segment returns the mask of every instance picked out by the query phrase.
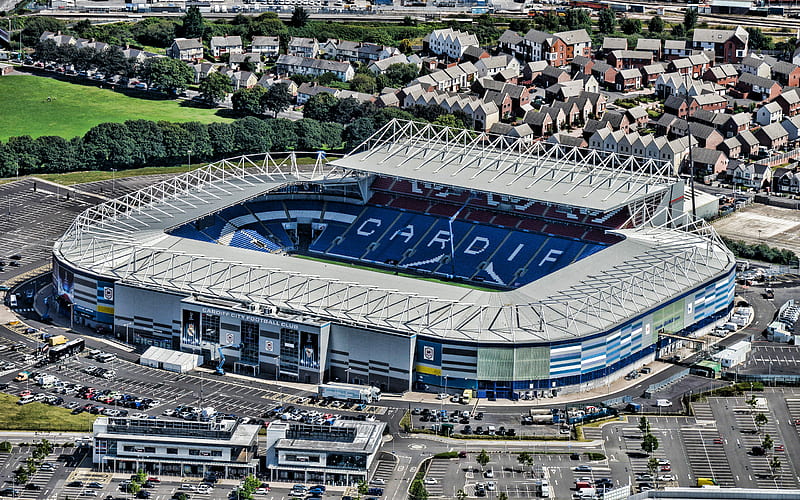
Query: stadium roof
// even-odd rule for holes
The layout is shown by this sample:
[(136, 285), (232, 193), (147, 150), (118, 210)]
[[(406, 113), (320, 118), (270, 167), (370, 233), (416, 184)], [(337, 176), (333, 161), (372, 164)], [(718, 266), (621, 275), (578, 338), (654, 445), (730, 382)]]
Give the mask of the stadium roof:
[(59, 260), (76, 268), (129, 286), (216, 297), (327, 319), (339, 323), (473, 342), (500, 343), (537, 343), (584, 337), (610, 328), (729, 272), (736, 262), (711, 227), (698, 220), (657, 226), (645, 224), (636, 229), (618, 231), (627, 239), (511, 292), (483, 291), (383, 273), (186, 239), (166, 234), (166, 230), (294, 182), (340, 182), (342, 170), (321, 160), (304, 172), (294, 163), (294, 156), (278, 161), (266, 154), (223, 161), (189, 172), (92, 208), (81, 214), (53, 249)]
[(496, 193), (522, 199), (529, 199), (602, 211), (608, 211), (669, 188), (677, 179), (671, 175), (673, 167), (666, 161), (538, 141), (513, 140), (506, 136), (452, 129), (436, 125), (394, 120), (373, 135), (351, 154), (331, 163), (345, 169), (419, 180), (472, 190)]

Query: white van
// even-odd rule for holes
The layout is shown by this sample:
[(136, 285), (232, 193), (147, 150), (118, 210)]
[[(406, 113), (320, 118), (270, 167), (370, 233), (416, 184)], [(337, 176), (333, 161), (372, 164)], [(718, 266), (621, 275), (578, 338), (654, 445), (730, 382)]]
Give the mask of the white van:
[(16, 294), (11, 294), (9, 297), (9, 303), (10, 307), (14, 308), (18, 306), (17, 298)]
[(35, 401), (35, 396), (33, 395), (26, 395), (19, 399), (17, 402), (18, 405), (24, 405)]
[(672, 406), (672, 402), (670, 400), (666, 399), (657, 399), (656, 404), (657, 407), (668, 407)]
[(494, 435), (496, 434), (496, 430), (495, 426), (491, 425), (490, 424), (487, 428), (488, 434), (493, 436)]

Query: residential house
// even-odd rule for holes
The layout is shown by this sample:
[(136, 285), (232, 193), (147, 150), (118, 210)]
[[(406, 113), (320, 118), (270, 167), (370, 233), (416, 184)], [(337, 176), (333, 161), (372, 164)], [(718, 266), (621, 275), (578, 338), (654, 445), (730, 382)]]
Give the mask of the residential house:
[(692, 54), (691, 48), (687, 46), (686, 40), (665, 40), (664, 43), (663, 59), (667, 61), (686, 57)]
[(277, 60), (275, 68), (277, 73), (286, 75), (299, 74), (317, 77), (325, 73), (332, 73), (341, 81), (350, 81), (354, 75), (354, 70), (351, 63), (308, 58), (290, 55), (280, 55)]
[(546, 112), (534, 111), (529, 111), (524, 118), (524, 123), (529, 125), (535, 136), (541, 137), (555, 133), (555, 128), (552, 116)]
[(491, 92), (508, 96), (511, 104), (510, 114), (516, 116), (522, 116), (531, 109), (530, 103), (531, 99), (530, 91), (529, 87), (509, 83), (499, 82), (487, 77), (477, 80), (473, 87), (481, 97), (485, 97)]
[(492, 77), (504, 70), (511, 69), (516, 75), (520, 75), (521, 63), (517, 59), (510, 55), (502, 54), (500, 55), (479, 59), (474, 65), (478, 72), (478, 78), (488, 77), (486, 76)]
[(415, 64), (419, 69), (421, 66), (421, 61), (418, 56), (414, 55), (408, 57), (402, 54), (393, 56), (380, 60), (369, 62), (368, 68), (374, 75), (385, 74), (393, 64)]
[(533, 81), (537, 79), (541, 74), (545, 68), (550, 65), (545, 61), (533, 61), (525, 64), (522, 68), (522, 77), (524, 82), (528, 83)]
[(639, 69), (654, 62), (653, 55), (650, 51), (624, 50), (614, 50), (607, 58), (608, 64), (617, 69), (630, 69), (634, 68)]
[(601, 49), (603, 53), (609, 54), (614, 51), (623, 50), (628, 50), (628, 41), (626, 38), (608, 37), (604, 37)]
[(725, 86), (735, 86), (738, 81), (739, 73), (732, 64), (721, 64), (710, 67), (702, 76), (702, 80)]
[(785, 90), (774, 99), (773, 103), (777, 103), (781, 107), (783, 115), (790, 117), (800, 114), (800, 92), (796, 89), (789, 90)]
[(791, 117), (786, 117), (781, 123), (783, 127), (788, 133), (788, 141), (793, 142), (797, 141), (800, 137), (800, 115), (796, 115)]
[(773, 101), (762, 106), (756, 111), (756, 122), (763, 126), (779, 122), (783, 120), (783, 111), (781, 107), (778, 103)]
[(716, 62), (729, 63), (739, 63), (747, 55), (748, 51), (749, 34), (743, 27), (739, 26), (732, 30), (703, 29), (697, 28), (693, 31), (692, 48), (696, 50), (714, 50)]
[(460, 60), (468, 47), (480, 45), (477, 36), (467, 32), (447, 28), (434, 30), (423, 39), (423, 46), (425, 51), (441, 56), (446, 56), (453, 60)]
[(565, 70), (553, 66), (549, 66), (540, 74), (538, 81), (543, 87), (548, 87), (557, 83), (563, 83), (571, 80), (570, 74)]
[(549, 137), (547, 141), (555, 144), (559, 144), (570, 147), (583, 148), (587, 148), (587, 142), (583, 137), (579, 136), (574, 136), (566, 134), (561, 133), (557, 133)]
[(641, 71), (635, 67), (630, 69), (626, 69), (618, 70), (615, 79), (615, 87), (618, 92), (626, 92), (641, 89), (642, 87), (642, 78)]
[(662, 47), (662, 43), (660, 39), (653, 39), (641, 38), (637, 40), (636, 51), (646, 51), (652, 53), (654, 60), (657, 60), (661, 58)]
[(299, 87), (297, 93), (297, 105), (304, 105), (310, 98), (320, 93), (328, 93), (334, 96), (338, 95), (338, 90), (313, 83), (304, 82)]
[(54, 42), (57, 46), (72, 45), (76, 45), (77, 39), (70, 35), (65, 35), (60, 32), (62, 31), (54, 32), (45, 31), (39, 36), (39, 41), (44, 42), (50, 40)]
[(755, 157), (759, 154), (761, 147), (759, 140), (750, 130), (744, 130), (737, 135), (736, 137), (741, 145), (741, 152), (743, 156)]
[(391, 89), (387, 87), (381, 91), (380, 95), (376, 98), (375, 103), (377, 107), (399, 107), (401, 103), (398, 95), (399, 93), (396, 89)]
[(166, 56), (186, 62), (196, 62), (203, 59), (203, 46), (200, 39), (190, 38), (176, 38), (171, 45), (166, 51)]
[(699, 148), (693, 148), (690, 155), (691, 161), (694, 167), (694, 172), (698, 175), (705, 175), (718, 174), (727, 170), (728, 164), (728, 158), (722, 151), (715, 149), (701, 147)]
[(779, 123), (773, 123), (756, 129), (753, 133), (763, 147), (767, 149), (776, 150), (784, 148), (788, 142), (788, 133), (784, 127)]
[(762, 77), (763, 78), (771, 78), (770, 62), (769, 64), (762, 55), (750, 54), (743, 58), (739, 66), (742, 73), (747, 73)]
[(418, 83), (428, 90), (436, 90), (457, 92), (464, 88), (468, 88), (476, 78), (478, 71), (474, 64), (470, 62), (465, 62), (440, 70), (435, 71), (427, 75), (420, 76), (409, 84), (410, 85)]
[(650, 119), (648, 114), (644, 107), (640, 105), (632, 107), (626, 110), (626, 114), (631, 124), (639, 127), (643, 127), (648, 123)]
[(266, 74), (261, 77), (257, 83), (257, 85), (268, 89), (269, 88), (276, 84), (283, 84), (287, 86), (287, 90), (293, 98), (297, 98), (299, 87), (293, 80), (289, 79), (283, 79), (277, 78), (271, 75)]
[(797, 164), (791, 168), (777, 168), (773, 173), (773, 189), (775, 192), (788, 193), (796, 193), (800, 192), (800, 174), (797, 170)]
[(264, 57), (271, 59), (274, 59), (278, 57), (280, 53), (280, 38), (277, 36), (254, 36), (252, 40), (251, 52), (259, 54)]
[(669, 64), (668, 68), (672, 71), (676, 72), (682, 75), (690, 75), (692, 79), (699, 78), (712, 66), (711, 62), (704, 53), (700, 53), (683, 58), (672, 60)]
[(783, 61), (777, 61), (771, 65), (771, 78), (784, 86), (799, 87), (800, 85), (800, 65), (790, 63)]
[(724, 153), (729, 159), (737, 159), (741, 154), (742, 145), (736, 137), (731, 137), (724, 140), (717, 148)]
[(740, 77), (736, 87), (736, 89), (741, 96), (757, 101), (766, 101), (775, 99), (781, 91), (781, 86), (773, 80), (744, 72)]
[(607, 63), (597, 60), (591, 69), (591, 74), (597, 81), (600, 86), (608, 88), (616, 85), (616, 78), (617, 70)]
[(315, 38), (291, 37), (290, 42), (289, 40), (287, 55), (312, 59), (317, 57), (320, 52), (320, 47), (319, 43)]
[(650, 86), (654, 85), (658, 79), (658, 77), (666, 72), (665, 64), (661, 63), (656, 63), (648, 65), (641, 67), (642, 81), (643, 86)]
[(594, 59), (584, 56), (577, 56), (570, 62), (570, 73), (573, 75), (591, 75), (591, 68), (594, 63)]
[(621, 130), (626, 134), (630, 132), (630, 120), (626, 114), (619, 111), (614, 110), (612, 111), (608, 111), (600, 118), (601, 123), (607, 123), (613, 131)]
[(728, 176), (733, 184), (755, 189), (759, 190), (766, 186), (771, 186), (772, 182), (772, 171), (768, 166), (759, 164), (741, 162), (728, 169)]
[(533, 137), (534, 133), (530, 126), (526, 122), (516, 126), (500, 122), (493, 124), (489, 132), (493, 134), (507, 136), (513, 140), (509, 142), (515, 142), (522, 139), (529, 139)]
[(553, 66), (560, 67), (568, 64), (577, 56), (589, 57), (591, 53), (591, 39), (584, 29), (560, 32), (552, 34), (536, 30), (531, 30), (523, 37), (507, 32), (500, 39), (500, 51), (511, 53), (523, 61), (538, 61), (543, 60)]
[(258, 81), (257, 76), (253, 73), (249, 71), (235, 71), (231, 73), (230, 72), (230, 76), (234, 91), (247, 88), (251, 88), (257, 85)]
[(697, 109), (691, 117), (690, 120), (707, 125), (715, 129), (719, 130), (731, 115), (704, 110), (706, 109)]
[(747, 112), (742, 112), (731, 115), (722, 115), (726, 117), (725, 122), (717, 129), (727, 138), (731, 138), (748, 129), (752, 120), (752, 114)]
[(663, 136), (675, 136), (672, 134), (672, 130), (679, 122), (683, 122), (685, 120), (680, 119), (675, 115), (666, 111), (665, 113), (654, 122), (653, 123), (654, 128), (655, 126), (656, 135)]
[(209, 46), (211, 55), (215, 57), (219, 57), (224, 54), (235, 54), (243, 52), (243, 44), (240, 36), (223, 36), (221, 37), (212, 37)]
[(486, 59), (492, 57), (490, 53), (486, 50), (478, 46), (468, 46), (462, 56), (463, 61), (469, 61), (475, 63), (482, 59)]
[(415, 84), (403, 89), (404, 97), (401, 103), (402, 107), (410, 107), (415, 105), (438, 106), (450, 113), (457, 111), (465, 113), (472, 121), (472, 129), (487, 131), (500, 120), (500, 111), (494, 102), (487, 102), (478, 97), (464, 94), (455, 94), (438, 90), (426, 91), (422, 85)]
[(246, 53), (231, 53), (229, 60), (229, 66), (234, 69), (239, 69), (242, 64), (251, 64), (256, 72), (260, 73), (264, 71), (264, 65), (259, 54), (252, 52)]
[(194, 84), (199, 84), (204, 80), (212, 73), (217, 72), (217, 66), (213, 64), (204, 62), (191, 65), (194, 74), (193, 78)]

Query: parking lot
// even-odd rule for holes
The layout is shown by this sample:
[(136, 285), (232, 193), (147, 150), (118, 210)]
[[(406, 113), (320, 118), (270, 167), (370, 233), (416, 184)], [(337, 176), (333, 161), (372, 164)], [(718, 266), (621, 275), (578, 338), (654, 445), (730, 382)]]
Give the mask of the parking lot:
[(763, 373), (777, 375), (783, 375), (797, 374), (800, 369), (800, 346), (780, 344), (768, 342), (757, 342), (753, 343), (751, 351), (746, 362), (736, 369), (740, 373)]
[[(550, 436), (552, 437), (561, 436), (559, 425), (552, 423), (552, 416), (548, 420), (550, 424), (523, 424), (522, 419), (526, 414), (503, 411), (491, 411), (491, 407), (479, 408), (474, 405), (445, 404), (443, 403), (438, 406), (422, 405), (412, 408), (412, 420), (414, 427), (441, 431), (441, 424), (450, 424), (454, 434), (475, 435), (503, 435), (512, 437), (522, 435)], [(520, 407), (520, 412), (527, 411), (526, 407)]]

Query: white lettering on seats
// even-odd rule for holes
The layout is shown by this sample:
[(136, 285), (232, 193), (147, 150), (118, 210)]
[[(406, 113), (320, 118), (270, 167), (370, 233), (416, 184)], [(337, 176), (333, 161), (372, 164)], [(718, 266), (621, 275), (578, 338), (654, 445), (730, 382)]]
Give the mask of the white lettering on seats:
[(447, 243), (449, 243), (451, 235), (449, 231), (439, 230), (435, 236), (430, 241), (427, 246), (429, 247), (435, 243), (441, 243), (441, 248), (443, 251), (446, 247)]
[(414, 235), (414, 225), (408, 225), (403, 228), (396, 231), (390, 238), (390, 240), (394, 240), (395, 237), (400, 236), (405, 237), (405, 242), (408, 243)]
[[(481, 236), (476, 236), (464, 251), (465, 254), (474, 255), (478, 254), (483, 252), (489, 247), (490, 243), (489, 239)], [(478, 246), (479, 242), (483, 246)]]
[(375, 233), (375, 228), (369, 231), (365, 231), (364, 228), (366, 225), (371, 223), (376, 225), (377, 227), (381, 227), (382, 221), (374, 218), (370, 218), (365, 220), (357, 230), (357, 234), (361, 236), (369, 236)]
[(523, 244), (518, 244), (518, 245), (515, 249), (507, 259), (507, 261), (512, 261), (518, 254), (525, 245)]
[(541, 266), (546, 262), (555, 262), (557, 261), (557, 257), (564, 253), (563, 251), (554, 249), (552, 249), (548, 251), (547, 255), (543, 258), (539, 264), (539, 266)]

